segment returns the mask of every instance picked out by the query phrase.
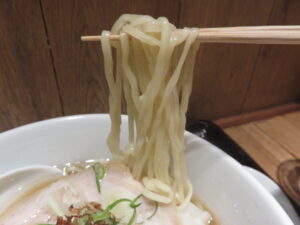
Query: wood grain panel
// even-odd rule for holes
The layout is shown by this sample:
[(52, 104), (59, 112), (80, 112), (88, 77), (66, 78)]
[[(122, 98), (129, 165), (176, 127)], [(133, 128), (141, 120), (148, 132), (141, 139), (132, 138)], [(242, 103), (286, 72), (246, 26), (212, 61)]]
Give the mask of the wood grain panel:
[(138, 0), (130, 0), (126, 1), (120, 0), (115, 1), (107, 0), (63, 0), (42, 0), (43, 9), (45, 16), (56, 68), (65, 111), (66, 114), (72, 114), (98, 112), (108, 112), (108, 105), (107, 101), (108, 95), (107, 87), (103, 71), (102, 56), (99, 43), (84, 43), (80, 41), (80, 35), (87, 35), (98, 34), (104, 29), (110, 29), (114, 21), (123, 13), (131, 13), (148, 14), (156, 17), (164, 15), (168, 17), (172, 23), (176, 23), (177, 19), (179, 0), (167, 0), (163, 1), (157, 0), (150, 1)]
[[(254, 71), (248, 94), (243, 108), (243, 112), (247, 112), (253, 110), (291, 102), (297, 99), (300, 95), (300, 46), (294, 45), (286, 46), (288, 45), (273, 45), (271, 46), (261, 46), (256, 62), (257, 61)], [(300, 25), (300, 0), (276, 0), (268, 24), (271, 25)]]
[(292, 124), (300, 129), (300, 112), (298, 111), (299, 112), (291, 113), (290, 113), (286, 115), (284, 115), (284, 118)]
[(294, 156), (291, 154), (283, 147), (274, 140), (254, 123), (251, 123), (240, 126), (228, 128), (224, 131), (235, 140), (264, 170), (268, 174), (277, 182), (277, 168), (281, 162), (284, 162), (285, 160), (294, 159)]
[(51, 117), (60, 116), (62, 113), (54, 74), (51, 62), (48, 45), (39, 4), (39, 0), (0, 0), (0, 33), (1, 37), (0, 48), (0, 121), (0, 131), (12, 128), (27, 123)]
[[(300, 158), (300, 142), (299, 135), (294, 135), (296, 134), (300, 134), (300, 128), (299, 128), (292, 123), (291, 123), (283, 117), (282, 116), (278, 116), (270, 119), (257, 122), (255, 122), (256, 126), (257, 126), (266, 133), (267, 133), (269, 137), (270, 137), (278, 143), (289, 152), (293, 155), (298, 158)], [(275, 148), (274, 151), (276, 151)]]
[[(247, 87), (252, 75), (254, 64), (260, 47), (255, 45), (219, 44), (203, 44), (200, 48), (195, 70), (195, 78), (188, 116), (192, 119), (214, 119), (240, 113), (247, 91)], [(273, 4), (273, 0), (246, 0), (242, 1), (238, 0), (184, 0), (182, 3), (180, 18), (180, 26), (210, 27), (231, 26), (264, 25), (267, 23)]]
[[(236, 126), (252, 122), (261, 120), (266, 119), (280, 115), (286, 114), (289, 115), (295, 115), (292, 112), (300, 110), (300, 104), (296, 103), (290, 103), (292, 104), (288, 104), (274, 107), (261, 110), (254, 111), (229, 117), (222, 118), (214, 121), (217, 125), (224, 129), (228, 127)], [(294, 122), (295, 124), (297, 117), (297, 115), (293, 116), (290, 116), (286, 118)], [(300, 116), (298, 117), (299, 121), (298, 122), (300, 127)]]

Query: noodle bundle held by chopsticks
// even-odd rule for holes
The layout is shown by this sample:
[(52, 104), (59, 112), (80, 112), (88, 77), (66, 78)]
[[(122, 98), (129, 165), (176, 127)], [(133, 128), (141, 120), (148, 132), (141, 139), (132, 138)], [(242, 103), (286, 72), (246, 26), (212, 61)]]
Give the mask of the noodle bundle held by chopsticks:
[[(109, 100), (111, 123), (111, 130), (107, 140), (108, 145), (113, 155), (113, 159), (123, 161), (131, 170), (135, 178), (142, 180), (145, 186), (143, 193), (146, 197), (162, 203), (170, 203), (174, 201), (181, 209), (190, 201), (192, 194), (192, 187), (187, 177), (186, 165), (184, 153), (184, 132), (186, 120), (185, 116), (192, 87), (193, 72), (195, 57), (199, 44), (196, 40), (198, 33), (198, 29), (185, 28), (178, 31), (164, 16), (156, 20), (149, 16), (130, 15), (126, 14), (121, 16), (114, 24), (111, 31), (103, 31), (101, 42), (104, 59), (105, 73), (110, 92)], [(129, 133), (129, 143), (125, 149), (120, 149), (121, 101), (123, 93), (124, 95), (127, 109)], [(110, 34), (120, 34), (120, 42), (110, 43)], [(116, 48), (116, 57), (113, 57), (112, 47)]]

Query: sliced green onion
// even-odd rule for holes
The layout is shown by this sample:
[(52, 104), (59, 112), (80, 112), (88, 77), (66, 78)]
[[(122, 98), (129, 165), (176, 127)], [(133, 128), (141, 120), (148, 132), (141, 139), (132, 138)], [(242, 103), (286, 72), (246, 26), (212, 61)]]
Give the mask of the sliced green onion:
[(119, 199), (112, 203), (106, 207), (105, 211), (107, 211), (107, 212), (113, 209), (114, 207), (123, 202), (130, 202), (131, 204), (132, 200), (124, 198), (123, 199)]
[(89, 217), (88, 216), (84, 216), (84, 217), (78, 219), (78, 221), (77, 225), (86, 225), (89, 219)]
[(136, 208), (140, 206), (141, 204), (142, 203), (136, 204), (134, 203), (138, 202), (136, 201), (142, 197), (142, 194), (138, 195), (135, 199), (134, 198), (130, 204), (131, 209), (132, 208)]
[[(136, 208), (140, 206), (142, 204), (140, 203), (136, 204), (136, 202), (142, 197), (142, 193), (132, 200), (125, 198), (119, 199), (107, 206), (105, 210), (103, 211), (109, 213), (109, 211), (110, 211), (119, 204), (123, 202), (127, 202), (131, 203), (128, 205), (133, 209), (133, 213), (127, 225), (130, 225), (134, 224), (136, 216)], [(112, 224), (116, 224), (115, 222)], [(94, 221), (96, 222), (95, 219)]]
[(99, 163), (98, 163), (94, 165), (93, 168), (93, 169), (95, 173), (95, 178), (98, 192), (101, 193), (101, 185), (100, 183), (103, 178), (104, 178), (105, 174), (105, 169), (103, 165)]
[(102, 220), (107, 219), (111, 217), (109, 212), (108, 211), (104, 211), (101, 213), (96, 213), (91, 215), (93, 219), (94, 222), (97, 222)]
[[(89, 222), (90, 218), (92, 218), (92, 222), (97, 222), (105, 220), (106, 220), (107, 223), (109, 220), (109, 224), (114, 225), (118, 225), (119, 223), (118, 221), (114, 221), (114, 220), (110, 211), (119, 204), (123, 202), (128, 202), (130, 207), (133, 209), (133, 213), (127, 225), (132, 225), (135, 223), (137, 212), (136, 208), (140, 206), (142, 204), (140, 203), (135, 203), (142, 197), (142, 193), (132, 200), (125, 198), (119, 199), (115, 201), (106, 207), (104, 211), (99, 212), (99, 211), (93, 214), (86, 215), (82, 217), (77, 219), (76, 222), (77, 225), (87, 225)], [(101, 176), (96, 175), (97, 179), (104, 176), (102, 172)], [(94, 170), (97, 175), (97, 169), (99, 168), (94, 167)], [(41, 225), (56, 225), (54, 224), (38, 224)], [(82, 209), (81, 214), (85, 211), (83, 210)], [(153, 216), (152, 214), (151, 217)]]
[(127, 225), (131, 225), (134, 224), (136, 216), (136, 208), (134, 208), (133, 211), (133, 213)]
[(147, 218), (145, 219), (148, 220), (149, 220), (153, 218), (153, 217), (156, 213), (158, 209), (158, 202), (156, 202), (155, 208), (152, 214)]
[(143, 221), (141, 222), (136, 223), (138, 224), (142, 224), (147, 221), (153, 218), (153, 217), (156, 213), (158, 209), (158, 202), (154, 202), (156, 203), (155, 208), (152, 214)]

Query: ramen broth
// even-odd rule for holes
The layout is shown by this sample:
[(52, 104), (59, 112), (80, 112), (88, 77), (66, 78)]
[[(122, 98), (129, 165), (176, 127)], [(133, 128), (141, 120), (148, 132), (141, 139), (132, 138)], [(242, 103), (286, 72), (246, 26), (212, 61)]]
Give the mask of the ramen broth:
[[(56, 166), (64, 171), (64, 177), (54, 182), (48, 183), (41, 187), (33, 189), (31, 193), (21, 199), (10, 208), (7, 212), (0, 216), (0, 225), (26, 225), (49, 224), (55, 224), (58, 216), (62, 216), (61, 211), (66, 212), (66, 208), (71, 206), (75, 208), (90, 202), (96, 202), (105, 207), (120, 199), (128, 198), (133, 199), (141, 193), (143, 185), (132, 177), (128, 169), (124, 165), (106, 160), (89, 160), (84, 162), (68, 163), (63, 166)], [(135, 224), (141, 221), (145, 221), (145, 217), (154, 214), (151, 220), (144, 222), (144, 224), (159, 225), (171, 225), (180, 224), (185, 225), (212, 224), (211, 215), (202, 207), (198, 208), (193, 204), (189, 205), (187, 210), (178, 213), (175, 204), (159, 204), (157, 210), (155, 207), (156, 203), (146, 198), (141, 197), (138, 202), (143, 204), (137, 208), (137, 214)], [(111, 212), (117, 219), (121, 218), (124, 219), (121, 224), (128, 224), (128, 221), (132, 215), (132, 209), (124, 204), (115, 208)], [(99, 162), (106, 167), (105, 177), (100, 181), (103, 189), (101, 193), (98, 193), (93, 169)], [(68, 207), (58, 201), (66, 202), (68, 197), (70, 198)], [(62, 190), (68, 190), (71, 194), (67, 192), (61, 195)], [(41, 204), (41, 207), (36, 207), (32, 204)], [(78, 195), (85, 196), (83, 201)], [(42, 216), (42, 220), (33, 219)], [(198, 218), (199, 223), (195, 222), (195, 218)], [(15, 218), (20, 215), (20, 220)], [(40, 203), (46, 201), (45, 205)], [(40, 198), (40, 202), (36, 201)], [(41, 212), (38, 215), (37, 211)]]

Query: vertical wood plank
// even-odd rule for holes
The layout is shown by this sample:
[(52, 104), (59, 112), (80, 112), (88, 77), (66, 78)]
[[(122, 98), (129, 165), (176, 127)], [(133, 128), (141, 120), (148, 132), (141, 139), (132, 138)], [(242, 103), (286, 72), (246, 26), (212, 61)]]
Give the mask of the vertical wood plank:
[(1, 36), (0, 49), (0, 132), (26, 123), (62, 115), (59, 97), (52, 65), (40, 8), (39, 0), (0, 0), (0, 32)]
[[(297, 99), (300, 95), (300, 45), (266, 45), (261, 47), (257, 58), (257, 62), (254, 70), (253, 77), (243, 109), (243, 113), (257, 109), (288, 103)], [(276, 0), (268, 24), (271, 25), (300, 25), (300, 0)]]
[(179, 0), (167, 0), (163, 1), (159, 0), (148, 1), (140, 0), (130, 0), (126, 1), (120, 0), (115, 1), (107, 0), (63, 0), (42, 0), (43, 9), (45, 16), (54, 58), (55, 66), (57, 71), (60, 89), (61, 90), (65, 113), (70, 114), (102, 112), (108, 112), (108, 105), (107, 100), (108, 96), (108, 92), (103, 70), (102, 55), (99, 43), (84, 43), (80, 41), (80, 36), (98, 34), (104, 29), (110, 29), (114, 21), (123, 13), (129, 13), (148, 14), (156, 17), (161, 16), (165, 16), (169, 18), (171, 22), (176, 24), (179, 4)]
[[(254, 65), (258, 52), (260, 46), (254, 45), (220, 44), (204, 44), (200, 47), (200, 51), (196, 63), (194, 85), (188, 115), (192, 119), (213, 119), (237, 114), (241, 112), (243, 103), (247, 92), (247, 88), (251, 78)], [(273, 4), (273, 0), (246, 0), (242, 1), (238, 0), (184, 0), (182, 3), (180, 18), (180, 26), (186, 26), (209, 27), (233, 26), (264, 25), (267, 23)]]

